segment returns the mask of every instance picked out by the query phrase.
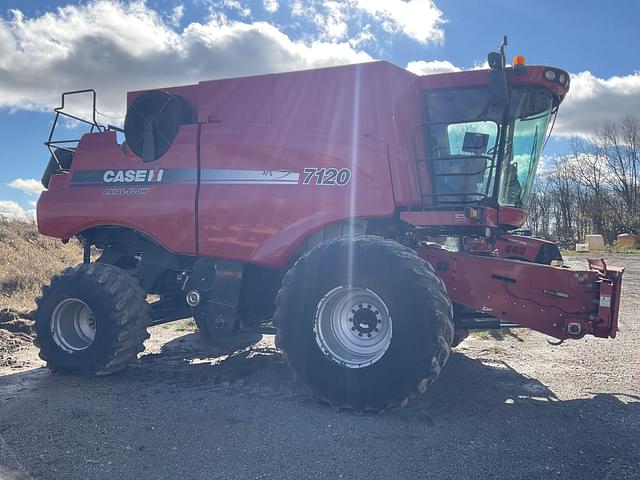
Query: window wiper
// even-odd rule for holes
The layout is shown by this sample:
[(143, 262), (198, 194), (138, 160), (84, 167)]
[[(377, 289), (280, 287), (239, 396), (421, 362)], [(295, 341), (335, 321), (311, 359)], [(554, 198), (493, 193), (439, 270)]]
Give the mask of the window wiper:
[(553, 118), (551, 122), (551, 125), (548, 131), (545, 141), (541, 150), (542, 151), (544, 151), (549, 140), (552, 132), (555, 125), (555, 122), (557, 117), (558, 107), (556, 106), (551, 113), (553, 116)]

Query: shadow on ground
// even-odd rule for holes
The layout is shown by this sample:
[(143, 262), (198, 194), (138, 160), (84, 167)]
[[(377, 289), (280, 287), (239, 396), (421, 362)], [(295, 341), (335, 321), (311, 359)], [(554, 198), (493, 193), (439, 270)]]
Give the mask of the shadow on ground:
[(609, 394), (590, 392), (587, 398), (559, 400), (547, 386), (516, 371), (503, 361), (482, 361), (454, 352), (440, 380), (432, 385), (426, 396), (384, 415), (335, 411), (312, 400), (303, 388), (296, 384), (280, 353), (257, 335), (246, 335), (229, 344), (212, 346), (203, 342), (198, 334), (192, 332), (167, 343), (159, 353), (146, 355), (120, 375), (102, 378), (83, 378), (37, 369), (0, 378), (0, 466), (45, 478), (93, 478), (201, 478), (214, 465), (219, 478), (373, 478), (410, 478), (434, 471), (436, 478), (540, 478), (551, 474), (566, 478), (638, 478), (638, 432), (640, 428), (640, 398), (628, 392)]

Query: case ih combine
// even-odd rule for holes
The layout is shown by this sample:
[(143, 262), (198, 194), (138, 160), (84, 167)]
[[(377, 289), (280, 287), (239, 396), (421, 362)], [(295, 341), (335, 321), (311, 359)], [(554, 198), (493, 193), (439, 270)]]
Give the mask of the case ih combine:
[[(424, 391), (444, 367), (451, 349), (471, 329), (519, 325), (562, 340), (586, 336), (616, 337), (622, 269), (607, 267), (603, 261), (590, 261), (586, 271), (564, 267), (556, 244), (519, 234), (548, 126), (569, 88), (569, 74), (554, 67), (526, 66), (522, 58), (506, 67), (503, 48), (489, 55), (490, 69), (419, 76), (385, 62), (204, 82), (196, 85), (129, 93), (123, 143), (118, 143), (117, 128), (88, 121), (92, 129), (78, 141), (54, 141), (53, 136), (66, 94), (47, 143), (53, 154), (42, 181), (47, 188), (38, 201), (38, 223), (41, 233), (64, 240), (77, 237), (85, 247), (84, 263), (56, 275), (38, 300), (36, 331), (42, 356), (53, 370), (100, 376), (120, 370), (142, 350), (148, 326), (191, 316), (212, 338), (273, 319), (280, 345), (296, 375), (322, 400), (359, 409), (383, 409)], [(91, 262), (91, 247), (101, 253)], [(149, 293), (160, 299), (148, 304)]]

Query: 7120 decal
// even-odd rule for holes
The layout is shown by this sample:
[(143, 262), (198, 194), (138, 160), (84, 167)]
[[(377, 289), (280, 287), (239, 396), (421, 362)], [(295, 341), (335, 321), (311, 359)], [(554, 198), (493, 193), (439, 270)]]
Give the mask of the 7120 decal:
[(345, 186), (350, 182), (352, 174), (351, 170), (347, 168), (338, 169), (334, 168), (305, 168), (304, 171), (305, 177), (303, 181), (305, 185), (311, 184), (320, 185), (330, 185)]

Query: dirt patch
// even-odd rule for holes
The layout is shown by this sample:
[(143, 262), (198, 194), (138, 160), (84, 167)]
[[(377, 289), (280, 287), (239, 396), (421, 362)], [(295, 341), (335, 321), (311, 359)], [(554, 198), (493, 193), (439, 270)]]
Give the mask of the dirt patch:
[(30, 348), (32, 344), (32, 338), (28, 335), (22, 332), (16, 333), (11, 333), (5, 330), (0, 329), (0, 367), (21, 368), (27, 365), (26, 363), (21, 360), (19, 355), (15, 353), (21, 350)]
[(34, 333), (34, 322), (29, 318), (30, 314), (9, 309), (4, 309), (0, 311), (0, 367), (21, 368), (29, 364), (21, 360), (20, 355), (16, 355), (17, 351), (29, 349), (32, 346)]
[(31, 312), (20, 312), (8, 308), (0, 310), (0, 329), (13, 333), (23, 333), (32, 337), (34, 333), (34, 323)]

